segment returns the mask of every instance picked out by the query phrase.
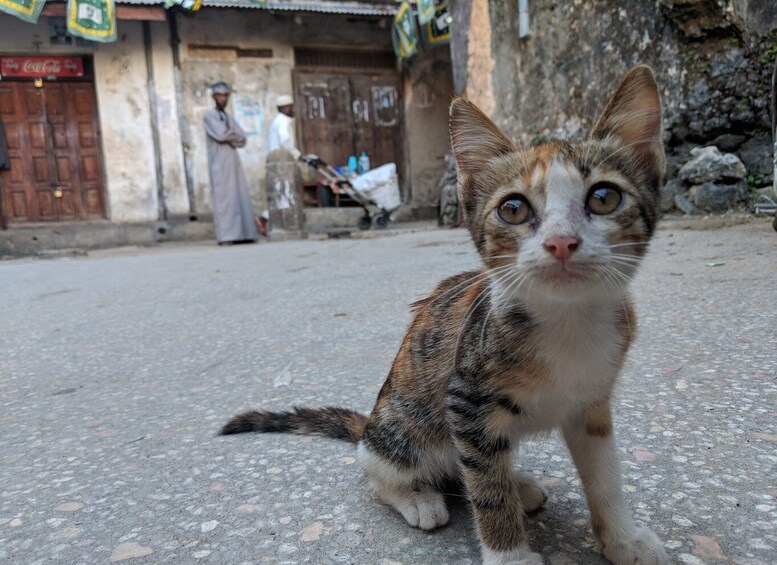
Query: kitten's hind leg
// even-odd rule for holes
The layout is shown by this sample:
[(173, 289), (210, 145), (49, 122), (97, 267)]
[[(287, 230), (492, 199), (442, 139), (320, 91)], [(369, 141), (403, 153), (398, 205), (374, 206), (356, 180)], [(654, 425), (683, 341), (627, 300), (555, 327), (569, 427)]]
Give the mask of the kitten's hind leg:
[(542, 508), (549, 498), (547, 492), (532, 476), (517, 470), (513, 470), (512, 475), (513, 479), (518, 486), (520, 498), (525, 512), (528, 513), (534, 512)]
[(436, 491), (432, 487), (424, 485), (418, 489), (403, 488), (396, 485), (389, 485), (378, 480), (370, 479), (370, 483), (379, 498), (399, 511), (410, 525), (425, 530), (430, 530), (446, 525), (449, 519), (449, 514), (442, 494)]
[(361, 442), (358, 449), (359, 457), (365, 469), (369, 482), (375, 493), (380, 499), (397, 510), (411, 526), (426, 530), (431, 530), (447, 524), (449, 515), (443, 495), (428, 484), (424, 483), (413, 471), (400, 468), (396, 465), (371, 451)]

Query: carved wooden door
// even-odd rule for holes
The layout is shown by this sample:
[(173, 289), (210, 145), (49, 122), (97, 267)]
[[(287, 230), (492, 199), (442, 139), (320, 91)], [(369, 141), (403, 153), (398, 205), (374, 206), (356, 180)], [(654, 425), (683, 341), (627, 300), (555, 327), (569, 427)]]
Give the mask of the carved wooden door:
[(0, 173), (4, 216), (9, 223), (79, 220), (103, 216), (103, 177), (95, 99), (93, 85), (88, 83), (65, 83), (49, 82), (38, 88), (32, 82), (9, 82), (0, 84), (0, 112), (6, 132), (11, 169)]
[(400, 82), (397, 76), (387, 73), (332, 73), (305, 71), (298, 71), (295, 75), (295, 107), (298, 126), (300, 149), (304, 152), (316, 154), (333, 166), (345, 165), (350, 155), (358, 156), (363, 149), (368, 153), (373, 167), (390, 162), (396, 163), (400, 172), (402, 155), (401, 138), (401, 99)]

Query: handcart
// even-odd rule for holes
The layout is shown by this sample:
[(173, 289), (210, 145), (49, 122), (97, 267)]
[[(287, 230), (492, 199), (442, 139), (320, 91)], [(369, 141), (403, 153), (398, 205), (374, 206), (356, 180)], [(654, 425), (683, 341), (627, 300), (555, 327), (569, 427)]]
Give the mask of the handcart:
[(394, 164), (390, 165), (394, 173), (393, 182), (385, 183), (374, 191), (360, 190), (356, 187), (361, 184), (365, 189), (374, 187), (368, 182), (364, 182), (364, 178), (369, 181), (368, 175), (379, 170), (371, 171), (357, 178), (353, 182), (332, 167), (315, 154), (302, 155), (302, 160), (311, 167), (315, 168), (324, 180), (323, 184), (327, 186), (336, 194), (345, 194), (353, 200), (364, 209), (364, 215), (359, 222), (359, 228), (366, 231), (372, 227), (383, 230), (394, 218), (393, 214), (398, 208), (401, 203)]
[(772, 226), (776, 232), (777, 230), (777, 202), (767, 195), (763, 193), (756, 201), (753, 208), (754, 214), (762, 214), (774, 216), (774, 220), (772, 222)]

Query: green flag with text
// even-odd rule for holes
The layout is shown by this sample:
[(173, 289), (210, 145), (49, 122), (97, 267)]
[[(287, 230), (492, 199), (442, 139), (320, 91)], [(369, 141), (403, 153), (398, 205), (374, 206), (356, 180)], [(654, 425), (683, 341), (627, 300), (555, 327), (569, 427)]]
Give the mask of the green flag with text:
[(68, 0), (67, 13), (67, 29), (69, 34), (93, 41), (106, 43), (116, 41), (117, 36), (114, 0)]
[(36, 23), (46, 0), (0, 0), (0, 10), (17, 17), (25, 21), (32, 23)]

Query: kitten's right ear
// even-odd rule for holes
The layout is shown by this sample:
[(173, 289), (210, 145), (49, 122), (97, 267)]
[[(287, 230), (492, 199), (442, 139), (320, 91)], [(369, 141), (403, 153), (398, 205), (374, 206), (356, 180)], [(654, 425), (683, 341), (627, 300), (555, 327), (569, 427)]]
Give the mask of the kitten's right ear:
[(664, 171), (664, 151), (661, 137), (662, 129), (662, 112), (659, 92), (653, 73), (648, 66), (639, 65), (630, 70), (621, 82), (596, 123), (591, 133), (591, 139), (614, 138), (632, 149), (645, 165), (658, 177), (662, 176)]
[(450, 107), (450, 131), (452, 151), (457, 163), (458, 171), (470, 178), (482, 170), (490, 159), (515, 151), (515, 146), (483, 112), (470, 102), (462, 98), (455, 98)]

